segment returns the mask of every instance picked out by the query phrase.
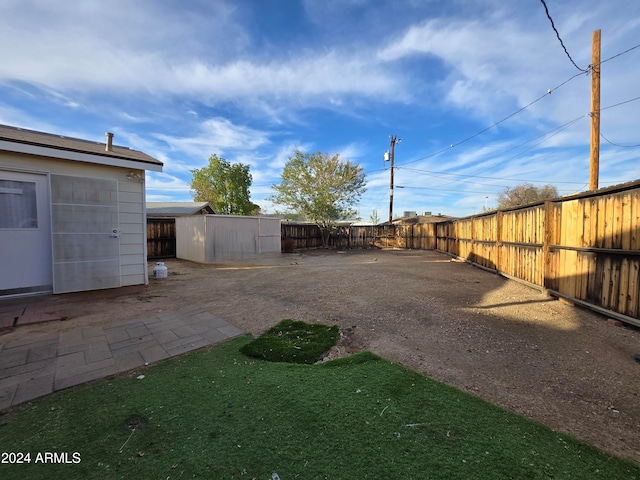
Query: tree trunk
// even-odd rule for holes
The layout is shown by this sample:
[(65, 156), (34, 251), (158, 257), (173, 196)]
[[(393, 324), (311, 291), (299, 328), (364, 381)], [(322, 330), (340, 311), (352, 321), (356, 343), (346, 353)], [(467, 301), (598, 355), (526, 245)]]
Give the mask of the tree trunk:
[(329, 240), (330, 231), (329, 227), (319, 226), (320, 228), (322, 243), (323, 248), (328, 249), (329, 245), (328, 246)]

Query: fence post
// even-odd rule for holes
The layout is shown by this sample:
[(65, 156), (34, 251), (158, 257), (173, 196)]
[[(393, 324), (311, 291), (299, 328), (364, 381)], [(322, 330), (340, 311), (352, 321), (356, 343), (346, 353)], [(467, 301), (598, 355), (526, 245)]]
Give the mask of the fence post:
[(495, 235), (496, 241), (496, 272), (502, 272), (502, 239), (501, 237), (502, 229), (503, 213), (500, 209), (496, 213), (496, 231)]
[(478, 263), (482, 263), (477, 261), (475, 250), (476, 250), (476, 246), (475, 225), (477, 217), (473, 216), (471, 218), (471, 229), (470, 227), (471, 235), (471, 240), (470, 251), (468, 257), (468, 258), (471, 262)]
[(543, 288), (547, 288), (548, 284), (547, 280), (552, 274), (551, 269), (550, 246), (553, 236), (552, 208), (553, 210), (552, 202), (547, 200), (544, 205), (545, 205), (544, 211), (545, 211), (544, 217), (543, 234), (543, 261), (542, 284)]

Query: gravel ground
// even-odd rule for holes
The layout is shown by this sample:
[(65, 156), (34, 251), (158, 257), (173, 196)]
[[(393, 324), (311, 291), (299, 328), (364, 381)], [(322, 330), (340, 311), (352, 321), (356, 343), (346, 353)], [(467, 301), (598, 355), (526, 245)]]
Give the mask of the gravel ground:
[(640, 330), (614, 324), (601, 315), (546, 297), (539, 291), (430, 251), (394, 251), (366, 250), (344, 252), (316, 250), (268, 257), (254, 262), (202, 265), (174, 259), (165, 262), (170, 272), (166, 279), (153, 279), (143, 292), (109, 299), (84, 293), (74, 305), (69, 321), (24, 327), (10, 335), (27, 335), (47, 328), (70, 329), (77, 325), (91, 325), (144, 316), (152, 312), (175, 310), (186, 305), (198, 305), (251, 333), (259, 334), (284, 318), (340, 325), (344, 336), (331, 356), (345, 355), (363, 348), (538, 421), (558, 431), (569, 433), (609, 452), (640, 462), (640, 364), (633, 359), (640, 351)]

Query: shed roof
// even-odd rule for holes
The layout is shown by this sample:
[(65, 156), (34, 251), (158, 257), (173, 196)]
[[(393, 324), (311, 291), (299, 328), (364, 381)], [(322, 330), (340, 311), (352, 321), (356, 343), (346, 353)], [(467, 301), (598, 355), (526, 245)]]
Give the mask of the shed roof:
[(195, 215), (203, 213), (207, 213), (214, 214), (215, 212), (212, 206), (207, 202), (147, 202), (146, 205), (147, 217), (173, 217)]
[(162, 162), (142, 152), (122, 146), (113, 145), (109, 151), (106, 150), (106, 143), (97, 142), (30, 130), (6, 125), (0, 125), (0, 150), (38, 155), (55, 158), (59, 158), (118, 166), (158, 171), (162, 170)]

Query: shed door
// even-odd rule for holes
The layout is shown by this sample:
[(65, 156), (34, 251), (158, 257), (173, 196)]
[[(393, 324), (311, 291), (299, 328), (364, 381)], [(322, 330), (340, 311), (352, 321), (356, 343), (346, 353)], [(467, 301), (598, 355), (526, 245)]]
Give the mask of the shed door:
[(47, 292), (52, 292), (51, 241), (48, 184), (46, 175), (0, 171), (0, 296)]
[(120, 286), (120, 240), (118, 209), (118, 188), (116, 180), (108, 179), (51, 175), (53, 258), (53, 287), (55, 293), (111, 288)]

